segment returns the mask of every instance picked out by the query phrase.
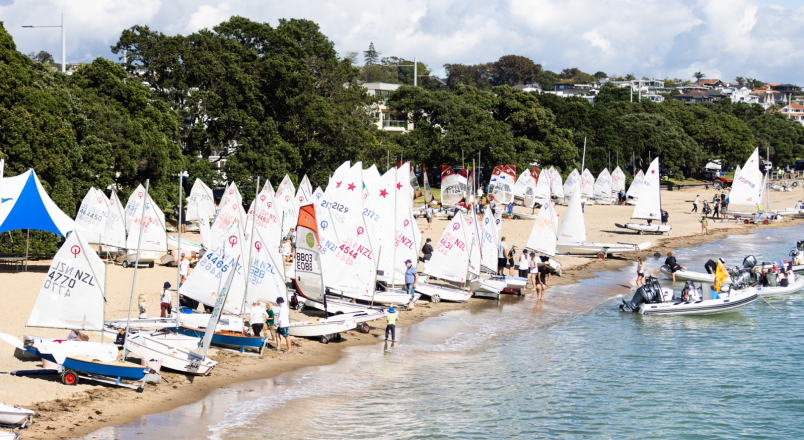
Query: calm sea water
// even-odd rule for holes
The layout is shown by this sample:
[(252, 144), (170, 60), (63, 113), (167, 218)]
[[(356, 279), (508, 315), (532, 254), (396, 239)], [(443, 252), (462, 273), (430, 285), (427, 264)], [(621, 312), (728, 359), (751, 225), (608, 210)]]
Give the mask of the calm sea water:
[[(646, 317), (618, 312), (616, 307), (635, 279), (635, 265), (619, 271), (604, 272), (579, 284), (552, 288), (543, 303), (531, 299), (510, 297), (442, 315), (398, 332), (398, 343), (349, 348), (343, 359), (332, 366), (300, 370), (269, 380), (254, 381), (215, 392), (202, 401), (167, 412), (139, 418), (134, 424), (98, 430), (85, 439), (134, 438), (293, 439), (351, 438), (359, 439), (524, 438), (708, 439), (731, 438), (779, 439), (804, 438), (804, 357), (803, 353), (804, 293), (754, 303), (738, 313), (709, 317)], [(761, 260), (785, 258), (798, 239), (804, 238), (804, 228), (765, 227), (745, 236), (732, 237), (676, 252), (680, 264), (702, 271), (705, 260), (723, 254), (731, 266), (751, 252)], [(646, 262), (646, 271), (656, 273), (664, 257)]]

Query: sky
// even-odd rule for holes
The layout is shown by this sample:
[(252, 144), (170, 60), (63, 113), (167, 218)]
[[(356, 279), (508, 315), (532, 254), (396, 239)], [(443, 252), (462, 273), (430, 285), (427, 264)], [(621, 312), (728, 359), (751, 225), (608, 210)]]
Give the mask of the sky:
[(575, 66), (588, 73), (602, 71), (612, 76), (632, 73), (638, 77), (693, 79), (692, 74), (700, 70), (706, 77), (732, 81), (738, 76), (756, 78), (766, 82), (804, 84), (804, 0), (465, 0), (325, 1), (301, 0), (285, 1), (263, 0), (0, 0), (0, 19), (22, 53), (45, 50), (61, 60), (60, 30), (56, 28), (27, 29), (21, 25), (59, 25), (62, 11), (65, 17), (67, 62), (89, 62), (98, 56), (118, 60), (108, 47), (115, 44), (122, 30), (138, 24), (169, 34), (188, 34), (203, 28), (210, 28), (236, 14), (275, 26), (280, 18), (304, 18), (317, 22), (342, 57), (352, 50), (362, 53), (372, 42), (383, 55), (423, 61), (438, 75), (443, 75), (445, 63), (473, 64), (494, 61), (507, 54), (523, 55), (553, 72)]

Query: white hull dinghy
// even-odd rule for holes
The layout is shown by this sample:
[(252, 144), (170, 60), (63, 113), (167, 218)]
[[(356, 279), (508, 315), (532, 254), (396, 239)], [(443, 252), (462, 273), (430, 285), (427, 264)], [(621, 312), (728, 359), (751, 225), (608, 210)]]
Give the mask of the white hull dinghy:
[(356, 328), (357, 324), (354, 319), (340, 320), (329, 318), (321, 319), (316, 322), (299, 321), (290, 323), (289, 330), (289, 335), (294, 337), (319, 338), (322, 343), (326, 344), (331, 340), (339, 338), (341, 332), (349, 331)]
[(190, 374), (204, 376), (208, 375), (217, 364), (215, 360), (207, 359), (202, 356), (186, 349), (168, 344), (141, 334), (132, 334), (127, 339), (127, 346), (129, 350), (145, 360), (161, 360), (163, 368), (168, 368), (172, 370)]
[(504, 282), (500, 282), (493, 280), (485, 280), (478, 278), (473, 280), (469, 284), (470, 290), (474, 292), (474, 296), (480, 298), (499, 299), (499, 296), (502, 290), (506, 288), (506, 284)]
[(615, 223), (615, 226), (635, 231), (640, 235), (645, 233), (658, 234), (670, 233), (672, 228), (668, 225), (657, 224), (661, 219), (666, 222), (667, 218), (662, 219), (660, 184), (660, 177), (659, 158), (657, 157), (652, 161), (643, 177), (640, 181), (634, 181), (640, 186), (635, 189), (639, 195), (631, 218), (636, 219), (645, 220), (649, 222), (658, 222), (655, 224), (635, 223), (631, 222), (623, 224)]
[(2, 403), (0, 403), (0, 425), (21, 425), (27, 419), (34, 414), (34, 411), (29, 409), (18, 407)]
[(199, 347), (201, 340), (200, 338), (181, 334), (179, 333), (159, 331), (148, 334), (146, 334), (148, 338), (166, 344), (170, 346), (177, 347), (188, 350), (193, 350)]
[(647, 233), (655, 234), (657, 235), (661, 234), (670, 233), (673, 228), (669, 225), (653, 224), (633, 223), (629, 223), (623, 224), (615, 223), (615, 226), (635, 231), (640, 235)]
[(436, 285), (425, 282), (418, 282), (415, 288), (415, 291), (420, 294), (429, 297), (431, 303), (437, 303), (441, 301), (456, 302), (467, 302), (472, 295), (472, 291), (469, 291)]
[(624, 299), (620, 307), (620, 311), (638, 313), (642, 315), (707, 315), (733, 312), (757, 300), (760, 295), (748, 289), (731, 291), (728, 286), (723, 286), (718, 297), (713, 299), (709, 284), (700, 284), (695, 291), (700, 293), (692, 293), (690, 301), (683, 301), (680, 296), (676, 296), (671, 288), (662, 288), (656, 278), (648, 277), (645, 285), (638, 288), (630, 302)]
[[(675, 279), (678, 281), (688, 281), (686, 280), (705, 283), (714, 283), (714, 274), (711, 274), (691, 271), (686, 269), (680, 269), (675, 272)], [(660, 269), (661, 272), (669, 277), (672, 277), (672, 271), (668, 266), (662, 265)], [(726, 283), (732, 283), (730, 278), (723, 282)]]
[(514, 291), (518, 291), (526, 287), (528, 282), (527, 278), (515, 276), (503, 275), (505, 276), (492, 276), (491, 279), (492, 280), (505, 283), (506, 287), (505, 290)]
[[(131, 319), (128, 327), (129, 329), (150, 330), (157, 330), (167, 328), (172, 328), (176, 327), (176, 318), (148, 318), (146, 319)], [(125, 328), (127, 324), (127, 319), (116, 319), (114, 320), (109, 320), (105, 321), (105, 325), (117, 328)]]

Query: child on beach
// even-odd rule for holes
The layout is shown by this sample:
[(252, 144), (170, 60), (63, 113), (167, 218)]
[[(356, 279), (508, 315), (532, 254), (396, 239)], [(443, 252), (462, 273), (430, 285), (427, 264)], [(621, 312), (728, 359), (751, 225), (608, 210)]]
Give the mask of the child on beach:
[(700, 222), (702, 226), (701, 235), (708, 235), (708, 220), (705, 214), (701, 218)]
[(138, 318), (141, 319), (147, 319), (146, 304), (146, 299), (145, 295), (140, 294), (138, 298)]
[(641, 257), (637, 257), (637, 272), (636, 287), (639, 287), (645, 284), (644, 279), (644, 266)]
[(387, 325), (385, 331), (385, 339), (387, 342), (389, 331), (391, 334), (391, 341), (394, 342), (395, 340), (395, 323), (398, 318), (398, 314), (397, 314), (395, 309), (392, 305), (388, 310), (387, 319)]

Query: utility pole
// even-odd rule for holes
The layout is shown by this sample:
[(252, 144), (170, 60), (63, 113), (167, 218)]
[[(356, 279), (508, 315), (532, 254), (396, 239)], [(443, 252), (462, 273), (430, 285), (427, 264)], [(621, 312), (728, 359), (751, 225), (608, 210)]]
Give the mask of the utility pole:
[(61, 26), (50, 25), (46, 26), (34, 25), (27, 25), (21, 26), (24, 28), (61, 28), (61, 51), (62, 49), (61, 58), (61, 72), (66, 74), (66, 45), (65, 34), (64, 15), (62, 12), (61, 17)]

